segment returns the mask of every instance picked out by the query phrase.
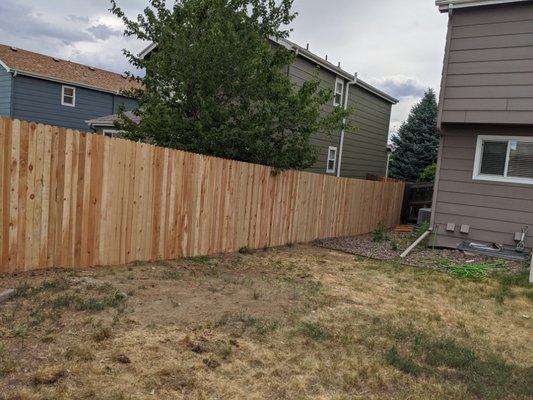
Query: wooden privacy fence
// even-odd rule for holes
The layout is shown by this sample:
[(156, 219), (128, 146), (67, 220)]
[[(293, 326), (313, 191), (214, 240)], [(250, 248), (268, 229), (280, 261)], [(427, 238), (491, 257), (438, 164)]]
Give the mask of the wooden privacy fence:
[(242, 247), (260, 248), (329, 237), (352, 235), (370, 232), (381, 220), (389, 227), (399, 222), (404, 188), (402, 183), (373, 182), (291, 171), (273, 176), (269, 167), (193, 154), (120, 139), (114, 139), (52, 126), (0, 118), (0, 272), (16, 272), (49, 267), (108, 265), (236, 251)]

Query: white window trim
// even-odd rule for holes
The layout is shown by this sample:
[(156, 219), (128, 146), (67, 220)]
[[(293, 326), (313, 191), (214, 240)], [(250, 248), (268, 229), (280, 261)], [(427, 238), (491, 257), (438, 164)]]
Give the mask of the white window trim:
[[(76, 88), (71, 86), (62, 85), (61, 98), (61, 103), (63, 106), (74, 107), (76, 106)], [(73, 104), (65, 103), (64, 99), (65, 97), (65, 89), (71, 89), (73, 90), (73, 94), (72, 99), (73, 97)]]
[[(474, 167), (472, 179), (475, 180), (501, 182), (509, 183), (528, 184), (533, 185), (533, 178), (507, 177), (509, 162), (509, 158), (511, 146), (510, 145), (511, 141), (527, 142), (532, 143), (533, 141), (533, 137), (517, 136), (484, 135), (478, 135), (477, 140)], [(507, 155), (504, 176), (496, 175), (480, 174), (482, 157), (482, 143), (485, 141), (507, 141)]]
[(111, 134), (110, 138), (111, 137), (115, 137), (115, 135), (119, 132), (115, 129), (103, 129), (102, 131), (102, 135), (106, 136), (106, 134)]
[[(326, 172), (329, 173), (335, 173), (337, 161), (338, 151), (337, 147), (333, 146), (329, 146), (328, 149), (326, 165)], [(330, 158), (330, 154), (333, 149), (335, 153), (334, 159)], [(333, 169), (330, 169), (329, 166), (330, 161), (332, 161), (334, 162)]]
[[(344, 79), (337, 77), (336, 77), (334, 90), (333, 103), (334, 106), (341, 106), (344, 95), (345, 85)], [(336, 98), (338, 93), (337, 92), (337, 84), (340, 83), (341, 83), (342, 86), (340, 94), (341, 95), (341, 99), (339, 103), (337, 103)]]

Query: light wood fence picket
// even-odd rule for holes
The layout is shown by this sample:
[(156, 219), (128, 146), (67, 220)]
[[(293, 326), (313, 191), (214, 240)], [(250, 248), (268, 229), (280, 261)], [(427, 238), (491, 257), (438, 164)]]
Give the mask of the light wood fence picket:
[(273, 175), (269, 167), (200, 155), (29, 122), (0, 118), (0, 273), (20, 272), (41, 268), (124, 264), (129, 262), (168, 259), (235, 251), (243, 247), (261, 248), (330, 237), (354, 235), (370, 232), (382, 221), (389, 227), (399, 223), (404, 187), (403, 183), (365, 181), (294, 171)]

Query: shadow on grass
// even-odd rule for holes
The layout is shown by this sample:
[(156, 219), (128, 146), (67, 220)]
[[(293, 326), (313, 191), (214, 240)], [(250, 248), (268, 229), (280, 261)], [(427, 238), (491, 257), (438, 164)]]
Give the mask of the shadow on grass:
[(506, 363), (502, 358), (492, 354), (483, 356), (477, 353), (471, 348), (460, 345), (453, 339), (434, 339), (422, 334), (415, 334), (411, 336), (397, 335), (397, 344), (392, 346), (385, 356), (387, 362), (402, 372), (416, 376), (423, 375), (432, 376), (448, 381), (453, 381), (464, 384), (470, 393), (480, 398), (491, 400), (511, 398), (530, 398), (533, 394), (533, 367), (522, 367)]

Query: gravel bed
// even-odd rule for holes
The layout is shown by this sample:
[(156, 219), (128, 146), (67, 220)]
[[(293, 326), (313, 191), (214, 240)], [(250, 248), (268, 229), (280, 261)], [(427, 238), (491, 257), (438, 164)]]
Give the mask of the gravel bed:
[[(345, 252), (364, 257), (386, 261), (401, 261), (403, 263), (420, 267), (440, 268), (473, 263), (493, 262), (498, 259), (477, 255), (469, 255), (457, 250), (449, 249), (430, 248), (433, 238), (429, 237), (426, 242), (420, 245), (405, 259), (400, 259), (400, 254), (411, 244), (417, 239), (417, 233), (397, 233), (392, 231), (387, 233), (388, 239), (380, 242), (373, 241), (373, 234), (362, 235), (353, 237), (347, 237), (318, 240), (314, 242), (317, 246)], [(511, 270), (520, 270), (524, 268), (524, 264), (519, 262), (508, 261), (508, 268)]]

